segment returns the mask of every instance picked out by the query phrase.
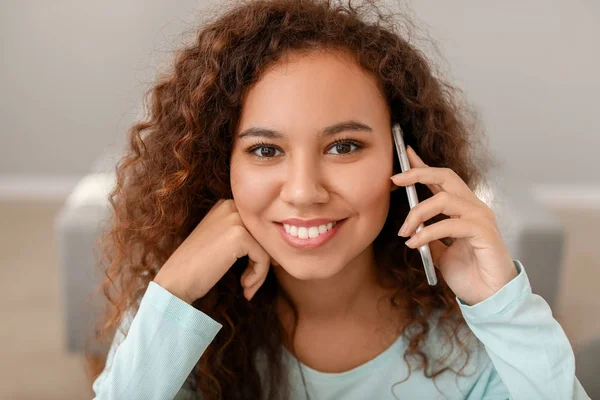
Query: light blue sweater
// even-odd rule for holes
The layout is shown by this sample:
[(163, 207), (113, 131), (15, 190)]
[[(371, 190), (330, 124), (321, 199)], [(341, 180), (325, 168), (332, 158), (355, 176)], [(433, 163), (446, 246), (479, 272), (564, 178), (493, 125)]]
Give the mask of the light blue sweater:
[[(415, 399), (555, 400), (590, 399), (575, 376), (574, 355), (568, 339), (543, 298), (532, 293), (528, 277), (522, 264), (517, 260), (513, 260), (519, 274), (492, 297), (471, 307), (456, 298), (465, 319), (474, 335), (469, 362), (461, 377), (448, 372), (441, 375), (434, 381), (425, 377), (422, 370), (412, 371), (409, 380), (394, 386), (409, 374), (403, 356), (406, 345), (404, 335), (377, 357), (349, 371), (341, 373), (324, 373), (302, 365), (311, 400)], [(113, 340), (104, 370), (92, 385), (97, 399), (183, 399), (190, 394), (184, 386), (186, 379), (199, 359), (221, 328), (220, 324), (152, 281), (145, 292), (135, 317), (125, 318)], [(298, 364), (289, 352), (284, 351), (285, 362), (289, 364), (289, 376), (293, 400), (306, 399)], [(440, 333), (434, 326), (426, 345), (429, 354), (443, 354), (442, 341), (436, 339)], [(461, 361), (456, 370), (463, 366)]]

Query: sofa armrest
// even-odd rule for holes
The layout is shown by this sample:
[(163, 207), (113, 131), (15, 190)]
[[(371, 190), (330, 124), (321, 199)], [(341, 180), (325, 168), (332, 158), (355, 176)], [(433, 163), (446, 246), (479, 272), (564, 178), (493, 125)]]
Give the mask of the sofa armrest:
[[(98, 240), (101, 233), (108, 228), (110, 213), (108, 194), (112, 188), (115, 178), (114, 174), (106, 173), (94, 173), (86, 176), (76, 185), (56, 218), (54, 227), (58, 240), (61, 269), (61, 294), (65, 317), (66, 347), (69, 351), (79, 352), (83, 350), (85, 340), (92, 334), (98, 317), (104, 310), (105, 304), (100, 296), (91, 296), (104, 278), (99, 266), (99, 255)], [(98, 343), (90, 342), (90, 351), (100, 352), (104, 350)]]

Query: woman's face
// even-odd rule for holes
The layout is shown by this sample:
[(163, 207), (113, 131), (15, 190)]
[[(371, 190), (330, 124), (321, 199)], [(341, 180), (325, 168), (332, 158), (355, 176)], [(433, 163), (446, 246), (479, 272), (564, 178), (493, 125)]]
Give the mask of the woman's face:
[(314, 52), (309, 55), (293, 55), (266, 72), (245, 98), (232, 152), (230, 177), (234, 201), (246, 228), (271, 257), (274, 265), (279, 265), (289, 274), (297, 279), (316, 279), (332, 277), (353, 261), (370, 252), (372, 243), (381, 230), (388, 214), (393, 163), (393, 150), (389, 112), (373, 78), (365, 74), (349, 57)]

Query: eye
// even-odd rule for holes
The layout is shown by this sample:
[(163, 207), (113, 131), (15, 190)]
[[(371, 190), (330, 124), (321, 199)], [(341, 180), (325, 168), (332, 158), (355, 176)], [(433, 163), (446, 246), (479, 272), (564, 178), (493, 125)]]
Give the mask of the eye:
[[(259, 160), (267, 160), (281, 155), (282, 151), (277, 147), (265, 142), (260, 142), (253, 145), (246, 150), (247, 153)], [(330, 150), (336, 150), (333, 153), (329, 152), (327, 153), (339, 156), (350, 155), (363, 148), (362, 144), (356, 140), (344, 138), (340, 138), (331, 143), (329, 147)]]
[(275, 153), (280, 150), (273, 146), (265, 143), (257, 143), (246, 150), (246, 152), (252, 155), (256, 158), (261, 159), (265, 159), (272, 158), (280, 154)]
[(351, 154), (357, 151), (351, 149), (353, 145), (357, 150), (362, 148), (362, 144), (354, 140), (344, 139), (338, 139), (332, 143), (331, 149), (335, 149), (338, 153), (331, 153), (329, 154), (344, 155)]

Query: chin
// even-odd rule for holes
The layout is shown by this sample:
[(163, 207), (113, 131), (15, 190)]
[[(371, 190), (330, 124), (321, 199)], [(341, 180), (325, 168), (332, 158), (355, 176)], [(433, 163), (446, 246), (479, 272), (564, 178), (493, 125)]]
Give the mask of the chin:
[(281, 269), (287, 274), (298, 280), (307, 280), (326, 279), (334, 276), (344, 269), (345, 263), (340, 263), (339, 261), (325, 260), (321, 256), (321, 260), (315, 261), (301, 260), (295, 260), (287, 262), (283, 261), (278, 263), (273, 262), (274, 266)]

